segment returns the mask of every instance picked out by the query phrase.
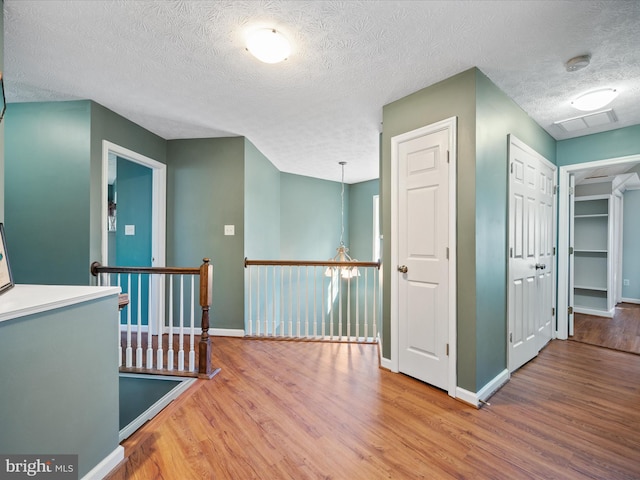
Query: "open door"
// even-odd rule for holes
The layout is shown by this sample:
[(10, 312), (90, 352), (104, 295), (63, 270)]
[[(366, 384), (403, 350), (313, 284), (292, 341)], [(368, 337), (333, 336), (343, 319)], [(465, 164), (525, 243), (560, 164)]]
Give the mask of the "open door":
[[(574, 298), (574, 234), (575, 223), (574, 221), (575, 203), (575, 178), (574, 174), (570, 174), (569, 179), (569, 215), (568, 238), (568, 294), (568, 311), (567, 315), (568, 321), (568, 333), (571, 337), (574, 333), (574, 316), (573, 312)], [(563, 306), (559, 304), (559, 308), (563, 308)]]

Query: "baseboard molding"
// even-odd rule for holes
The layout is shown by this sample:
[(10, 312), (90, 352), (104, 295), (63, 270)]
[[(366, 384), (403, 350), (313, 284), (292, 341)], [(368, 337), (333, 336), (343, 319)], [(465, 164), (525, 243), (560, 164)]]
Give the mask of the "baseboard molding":
[(576, 313), (612, 318), (615, 312), (615, 308), (610, 311), (591, 309), (582, 307), (578, 307), (574, 306), (574, 312)]
[(391, 371), (391, 360), (389, 359), (387, 359), (381, 356), (380, 359), (380, 366)]
[(640, 299), (632, 298), (627, 298), (623, 297), (622, 299), (621, 297), (621, 301), (625, 303), (640, 304)]
[(456, 388), (456, 398), (461, 401), (477, 408), (478, 408), (484, 403), (501, 387), (509, 380), (510, 376), (509, 371), (506, 369), (501, 372), (476, 393), (464, 389), (459, 387)]
[(244, 337), (245, 333), (244, 329), (234, 329), (214, 328), (210, 328), (210, 335), (214, 336), (237, 337)]
[(100, 462), (91, 470), (87, 474), (83, 476), (81, 480), (101, 480), (106, 476), (117, 466), (124, 460), (124, 448), (118, 444), (118, 447)]

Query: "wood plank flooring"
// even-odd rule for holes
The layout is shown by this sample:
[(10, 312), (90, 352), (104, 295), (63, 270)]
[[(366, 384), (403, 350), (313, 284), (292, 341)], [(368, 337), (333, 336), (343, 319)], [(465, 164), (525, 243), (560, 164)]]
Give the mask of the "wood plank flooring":
[(633, 353), (640, 354), (640, 304), (621, 303), (616, 306), (614, 317), (610, 318), (576, 313), (574, 317), (574, 335), (571, 340)]
[(191, 389), (123, 443), (128, 460), (109, 476), (110, 480), (285, 479), (589, 479), (640, 479), (640, 356), (568, 341), (553, 341), (532, 361), (521, 368), (490, 400), (491, 405), (478, 410), (449, 397), (446, 393), (403, 375), (379, 368), (377, 345), (306, 343), (215, 337), (214, 342), (214, 363), (223, 369), (212, 381), (199, 380)]

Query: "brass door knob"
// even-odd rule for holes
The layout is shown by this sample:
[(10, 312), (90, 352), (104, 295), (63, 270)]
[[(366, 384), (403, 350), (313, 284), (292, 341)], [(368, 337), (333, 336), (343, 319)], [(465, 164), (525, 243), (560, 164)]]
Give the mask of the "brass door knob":
[(397, 268), (399, 272), (403, 273), (403, 274), (408, 272), (408, 267), (405, 265), (400, 265), (402, 266), (398, 266)]

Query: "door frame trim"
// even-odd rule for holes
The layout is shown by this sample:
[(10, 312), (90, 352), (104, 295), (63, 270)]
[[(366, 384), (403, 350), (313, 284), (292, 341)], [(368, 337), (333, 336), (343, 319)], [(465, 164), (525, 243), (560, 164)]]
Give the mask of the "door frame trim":
[(557, 289), (557, 325), (556, 338), (566, 340), (569, 332), (568, 303), (569, 268), (568, 263), (569, 257), (568, 252), (569, 200), (569, 176), (577, 171), (640, 161), (640, 154), (625, 156), (567, 165), (559, 166), (558, 181), (558, 228), (557, 285), (563, 287)]
[[(102, 146), (102, 194), (101, 209), (101, 261), (102, 265), (108, 265), (108, 187), (109, 152), (113, 153), (132, 162), (148, 167), (152, 170), (152, 263), (152, 267), (166, 267), (166, 165), (143, 155), (103, 139)], [(165, 295), (164, 282), (160, 282), (158, 278), (152, 278), (150, 288), (149, 307), (149, 318), (156, 318), (157, 322), (153, 329), (155, 335), (164, 324), (164, 301)]]
[(457, 224), (456, 203), (457, 193), (456, 189), (457, 171), (457, 118), (456, 116), (410, 131), (391, 137), (391, 218), (391, 292), (390, 345), (391, 349), (390, 368), (392, 372), (399, 372), (399, 359), (398, 276), (393, 268), (398, 264), (398, 234), (396, 226), (398, 221), (398, 193), (397, 184), (398, 152), (399, 144), (418, 137), (444, 130), (449, 130), (449, 200), (448, 216), (450, 220), (448, 232), (449, 238), (449, 269), (448, 276), (449, 304), (448, 333), (449, 341), (448, 382), (448, 394), (452, 397), (456, 398), (457, 382), (457, 312), (456, 308), (457, 304), (456, 276), (457, 266)]

